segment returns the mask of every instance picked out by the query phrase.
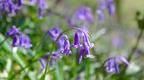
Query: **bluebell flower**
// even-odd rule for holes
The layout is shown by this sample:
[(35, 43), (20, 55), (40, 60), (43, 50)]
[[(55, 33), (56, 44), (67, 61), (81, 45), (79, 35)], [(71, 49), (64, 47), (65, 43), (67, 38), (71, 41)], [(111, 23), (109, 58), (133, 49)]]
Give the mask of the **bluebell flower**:
[(105, 17), (104, 11), (102, 9), (98, 9), (97, 8), (96, 13), (98, 16), (98, 20), (100, 21), (104, 21)]
[(79, 64), (85, 56), (86, 57), (92, 58), (94, 57), (90, 54), (90, 50), (94, 45), (91, 43), (90, 42), (88, 32), (85, 28), (80, 28), (82, 29), (78, 29), (78, 31), (76, 31), (74, 38), (74, 42), (73, 47), (79, 49), (79, 54), (77, 55), (79, 55), (78, 60)]
[(61, 33), (61, 29), (57, 27), (54, 27), (48, 30), (48, 34), (51, 38), (51, 39), (55, 41), (60, 35)]
[(81, 40), (79, 32), (75, 32), (74, 39), (73, 47), (76, 48), (80, 47), (81, 45), (81, 43), (80, 38)]
[(83, 46), (79, 48), (78, 61), (80, 64), (82, 60), (84, 57), (89, 57), (90, 55), (90, 48), (86, 46)]
[(128, 65), (129, 63), (126, 58), (122, 56), (117, 56), (119, 57), (112, 57), (106, 60), (105, 64), (104, 64), (106, 72), (111, 73), (120, 73), (119, 65), (122, 64)]
[(110, 15), (114, 15), (116, 11), (115, 6), (116, 8), (114, 0), (106, 0), (107, 8), (108, 11)]
[(37, 1), (38, 7), (38, 14), (40, 19), (43, 18), (43, 17), (48, 6), (46, 0), (39, 0)]
[(85, 46), (89, 46), (87, 47), (91, 48), (95, 45), (94, 44), (90, 42), (88, 32), (83, 32), (83, 45)]
[(18, 37), (20, 37), (20, 46), (26, 48), (31, 48), (32, 46), (30, 39), (27, 35), (23, 34), (22, 34)]
[(17, 35), (16, 35), (12, 37), (13, 41), (12, 42), (12, 46), (15, 47), (19, 47), (20, 45), (20, 37)]
[(22, 4), (22, 0), (19, 0), (14, 3), (13, 0), (0, 0), (0, 12), (4, 13), (8, 13), (10, 15), (14, 16), (16, 13), (20, 8)]
[(63, 35), (58, 39), (57, 43), (59, 47), (60, 52), (64, 54), (69, 55), (71, 52), (70, 48), (71, 46), (67, 35)]
[(29, 37), (21, 32), (20, 31), (19, 29), (14, 26), (8, 30), (7, 35), (11, 37), (13, 39), (12, 44), (13, 47), (21, 47), (28, 48), (32, 47), (32, 45)]
[(82, 27), (78, 29), (77, 30), (75, 33), (74, 40), (74, 44), (73, 44), (75, 48), (83, 46), (87, 46), (91, 48), (94, 46), (93, 43), (91, 43), (89, 39), (89, 35), (87, 29), (84, 27)]
[(61, 31), (58, 27), (54, 27), (54, 28), (48, 30), (48, 33), (51, 39), (55, 41), (58, 46), (58, 50), (62, 53), (67, 55), (71, 53), (70, 46), (70, 44), (68, 36), (64, 34), (63, 35)]
[(68, 19), (68, 22), (70, 26), (76, 25), (80, 25), (93, 23), (94, 19), (93, 14), (91, 8), (90, 8), (86, 6), (82, 6), (78, 8), (75, 12), (71, 19)]
[(20, 34), (20, 32), (18, 28), (15, 27), (17, 26), (13, 26), (7, 31), (7, 35), (10, 36), (14, 36)]
[(92, 12), (90, 8), (85, 6), (81, 6), (80, 9), (79, 7), (75, 14), (76, 18), (79, 20), (86, 21), (90, 23), (93, 22), (93, 16)]
[(105, 17), (104, 15), (104, 11), (107, 10), (110, 16), (111, 14), (111, 16), (115, 15), (116, 11), (116, 8), (114, 0), (102, 0), (101, 2), (100, 0), (98, 7), (96, 11), (97, 16), (98, 14), (98, 19), (101, 21), (103, 21)]
[(31, 48), (32, 46), (31, 42), (28, 36), (24, 34), (20, 33), (22, 34), (13, 36), (13, 41), (12, 46), (14, 47), (18, 47)]

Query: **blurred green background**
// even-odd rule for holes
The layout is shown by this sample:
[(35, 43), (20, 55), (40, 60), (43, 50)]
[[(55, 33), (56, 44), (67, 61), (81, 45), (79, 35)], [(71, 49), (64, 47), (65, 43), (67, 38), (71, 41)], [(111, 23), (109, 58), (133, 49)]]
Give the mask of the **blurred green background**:
[[(17, 15), (13, 17), (7, 17), (7, 15), (2, 15), (2, 18), (0, 18), (0, 43), (6, 38), (6, 32), (13, 24), (20, 28), (20, 30), (29, 35), (32, 41), (33, 46), (31, 50), (21, 49), (16, 50), (11, 48), (11, 39), (9, 39), (2, 44), (0, 46), (0, 80), (144, 80), (144, 65), (142, 61), (144, 60), (144, 37), (142, 36), (137, 49), (127, 70), (126, 69), (126, 74), (117, 74), (115, 75), (106, 73), (104, 70), (103, 64), (106, 59), (112, 56), (116, 56), (120, 55), (124, 56), (128, 56), (128, 55), (135, 44), (137, 39), (137, 37), (140, 31), (138, 27), (137, 23), (135, 19), (137, 11), (140, 11), (144, 16), (144, 0), (115, 0), (116, 4), (117, 12), (115, 16), (109, 16), (108, 13), (105, 13), (106, 17), (105, 22), (101, 23), (97, 20), (96, 9), (98, 4), (96, 0), (60, 0), (56, 4), (56, 0), (47, 0), (48, 7), (55, 12), (62, 14), (66, 16), (72, 16), (77, 8), (82, 5), (89, 6), (92, 10), (95, 17), (95, 22), (89, 27), (90, 39), (95, 45), (91, 52), (95, 56), (92, 59), (86, 58), (81, 62), (83, 63), (78, 64), (77, 59), (76, 50), (71, 56), (65, 56), (61, 59), (57, 61), (54, 65), (48, 67), (47, 72), (40, 72), (40, 62), (38, 61), (40, 58), (48, 53), (56, 50), (54, 43), (50, 40), (48, 36), (45, 36), (45, 32), (49, 29), (55, 26), (59, 26), (62, 30), (66, 30), (69, 27), (64, 19), (60, 16), (55, 15), (51, 14), (47, 14), (43, 19), (39, 19), (37, 15), (37, 7), (30, 5), (25, 0), (25, 4)], [(71, 43), (73, 39), (73, 35), (72, 31), (65, 33), (70, 36)], [(44, 76), (42, 75), (47, 74)]]

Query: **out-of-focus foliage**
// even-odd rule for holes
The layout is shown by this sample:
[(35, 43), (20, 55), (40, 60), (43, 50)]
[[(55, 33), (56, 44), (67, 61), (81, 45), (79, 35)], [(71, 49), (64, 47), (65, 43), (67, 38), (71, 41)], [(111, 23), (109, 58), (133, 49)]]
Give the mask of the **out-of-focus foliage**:
[[(135, 9), (135, 5), (143, 4), (143, 0), (138, 1), (130, 0), (114, 0), (116, 4), (116, 13), (114, 16), (110, 16), (106, 10), (104, 10), (105, 18), (102, 22), (98, 20), (98, 16), (96, 13), (97, 8), (98, 10), (99, 0), (46, 0), (48, 5), (47, 11), (43, 18), (39, 18), (38, 11), (38, 6), (30, 4), (28, 0), (23, 0), (24, 4), (20, 10), (18, 10), (16, 16), (9, 16), (0, 12), (0, 80), (144, 80), (144, 71), (143, 69), (144, 65), (142, 61), (144, 60), (144, 44), (143, 40), (144, 40), (143, 34), (144, 22), (144, 13), (141, 9), (141, 7), (144, 11), (143, 5)], [(93, 56), (93, 58), (84, 58), (81, 63), (78, 63), (78, 51), (73, 48), (71, 55), (65, 56), (58, 60), (53, 62), (53, 64), (46, 64), (47, 66), (43, 69), (41, 69), (41, 64), (39, 60), (47, 54), (48, 59), (46, 61), (50, 58), (50, 54), (58, 49), (57, 45), (48, 35), (48, 30), (54, 27), (58, 27), (66, 33), (63, 34), (68, 34), (69, 39), (71, 44), (73, 43), (74, 30), (70, 29), (69, 31), (70, 26), (68, 23), (67, 18), (71, 18), (75, 12), (80, 6), (87, 6), (91, 9), (94, 16), (94, 22), (87, 27), (89, 31), (89, 35), (90, 41), (94, 43), (94, 47), (91, 49), (91, 53)], [(30, 37), (33, 46), (29, 49), (19, 48), (12, 48), (12, 38), (8, 37), (6, 33), (13, 25), (17, 26), (20, 30), (22, 32)], [(131, 59), (128, 66), (120, 65), (120, 73), (116, 74), (106, 72), (104, 64), (107, 59), (114, 56), (126, 56), (128, 59), (131, 54)], [(125, 13), (126, 10), (129, 13)], [(138, 13), (136, 13), (138, 9)]]

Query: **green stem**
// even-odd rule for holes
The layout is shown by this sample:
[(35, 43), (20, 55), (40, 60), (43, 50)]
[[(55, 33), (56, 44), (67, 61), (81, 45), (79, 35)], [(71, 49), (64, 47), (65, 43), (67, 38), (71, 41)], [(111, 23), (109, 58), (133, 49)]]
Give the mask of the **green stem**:
[(46, 75), (47, 73), (49, 60), (48, 58), (46, 65), (45, 71), (43, 75), (40, 80), (45, 80)]
[(86, 80), (90, 80), (90, 63), (87, 59), (86, 64), (87, 64), (86, 67), (86, 74), (85, 77), (86, 75)]
[(137, 49), (141, 38), (143, 34), (143, 30), (140, 30), (140, 32), (137, 38), (136, 44), (135, 44), (130, 53), (128, 57), (128, 61), (130, 62), (132, 58), (132, 57)]
[[(134, 54), (138, 47), (140, 40), (141, 39), (143, 34), (143, 30), (140, 30), (140, 32), (137, 38), (137, 40), (134, 46), (131, 50), (130, 54), (128, 56), (128, 61), (130, 62)], [(122, 80), (124, 76), (125, 72), (126, 74), (126, 69), (129, 68), (127, 66), (125, 67), (124, 68), (120, 74), (119, 75), (119, 80)]]

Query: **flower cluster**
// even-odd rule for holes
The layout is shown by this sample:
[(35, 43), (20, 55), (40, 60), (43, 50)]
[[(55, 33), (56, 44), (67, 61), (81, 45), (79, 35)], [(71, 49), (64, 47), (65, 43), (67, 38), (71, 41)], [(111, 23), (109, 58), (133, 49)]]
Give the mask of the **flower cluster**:
[(79, 29), (75, 32), (74, 39), (73, 47), (79, 49), (79, 60), (78, 58), (79, 62), (79, 64), (86, 55), (86, 57), (90, 57), (93, 55), (90, 54), (90, 50), (94, 45), (91, 43), (90, 42), (88, 32), (84, 29), (80, 28), (82, 29)]
[(32, 46), (31, 42), (29, 37), (21, 32), (20, 31), (17, 27), (16, 29), (16, 26), (13, 26), (8, 30), (7, 35), (9, 36), (13, 39), (12, 46), (14, 47), (18, 47), (31, 48)]
[(8, 14), (15, 15), (18, 10), (19, 10), (22, 5), (22, 0), (18, 0), (14, 2), (13, 0), (0, 0), (0, 13), (7, 13)]
[(100, 0), (100, 6), (99, 4), (97, 11), (96, 9), (97, 16), (98, 14), (98, 18), (100, 21), (104, 20), (105, 17), (104, 12), (105, 8), (108, 12), (110, 16), (111, 14), (111, 16), (115, 14), (116, 10), (115, 8), (115, 4), (114, 0)]
[[(64, 55), (68, 55), (71, 54), (70, 45), (69, 39), (67, 35), (62, 33), (61, 29), (58, 27), (54, 27), (50, 29), (49, 28), (48, 32), (47, 32), (51, 39), (55, 42), (56, 42), (56, 43), (58, 47), (59, 48), (55, 51), (51, 53), (53, 54), (49, 55), (50, 57), (50, 61), (48, 62), (52, 63), (59, 59)], [(45, 64), (47, 60), (46, 59), (45, 60), (43, 56), (40, 60), (40, 62), (42, 65), (46, 65)], [(45, 66), (42, 66), (43, 69)]]
[(120, 72), (119, 65), (122, 64), (128, 65), (129, 63), (125, 57), (121, 56), (116, 56), (118, 57), (112, 57), (106, 60), (105, 65), (104, 63), (105, 69), (108, 73), (119, 73)]
[[(79, 53), (79, 57), (78, 62), (80, 63), (84, 57), (92, 57), (90, 53), (90, 50), (93, 46), (92, 42), (91, 44), (89, 38), (88, 30), (86, 26), (89, 26), (89, 24), (93, 23), (94, 19), (93, 20), (93, 15), (91, 10), (92, 9), (86, 6), (82, 6), (78, 8), (75, 13), (72, 17), (71, 22), (72, 26), (71, 24), (72, 28), (76, 29), (75, 30), (74, 39), (73, 47), (78, 49)], [(80, 22), (80, 24), (78, 23), (76, 22)]]
[[(21, 9), (22, 6), (24, 2), (22, 1), (24, 0), (14, 0), (16, 1), (12, 0), (0, 0), (0, 14), (5, 13), (9, 14), (13, 16), (17, 14), (15, 13), (20, 9)], [(39, 18), (42, 18), (43, 17), (46, 10), (48, 6), (46, 0), (29, 0), (29, 2), (37, 5), (38, 7), (38, 14)]]

